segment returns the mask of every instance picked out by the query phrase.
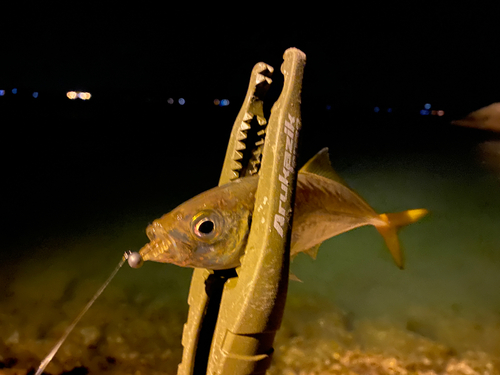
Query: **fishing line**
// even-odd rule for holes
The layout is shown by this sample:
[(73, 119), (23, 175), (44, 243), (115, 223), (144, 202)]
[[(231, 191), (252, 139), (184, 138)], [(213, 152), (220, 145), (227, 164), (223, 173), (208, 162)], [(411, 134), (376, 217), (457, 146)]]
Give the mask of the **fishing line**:
[(83, 316), (102, 293), (107, 286), (114, 277), (118, 271), (129, 257), (132, 252), (128, 251), (130, 252), (126, 252), (116, 267), (108, 278), (83, 309), (75, 319), (66, 329), (62, 336), (47, 356), (43, 360), (40, 365), (35, 375), (41, 375), (46, 367), (51, 361), (57, 352), (68, 336)]

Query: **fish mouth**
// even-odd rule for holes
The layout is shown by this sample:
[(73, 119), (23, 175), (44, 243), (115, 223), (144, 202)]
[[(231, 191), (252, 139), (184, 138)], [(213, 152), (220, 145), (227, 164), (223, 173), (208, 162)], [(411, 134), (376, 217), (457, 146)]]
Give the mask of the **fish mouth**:
[(177, 244), (171, 235), (158, 223), (154, 223), (147, 228), (147, 234), (151, 241), (139, 250), (139, 253), (144, 261), (152, 261), (164, 263), (170, 263), (177, 264), (183, 260), (183, 258), (178, 250)]

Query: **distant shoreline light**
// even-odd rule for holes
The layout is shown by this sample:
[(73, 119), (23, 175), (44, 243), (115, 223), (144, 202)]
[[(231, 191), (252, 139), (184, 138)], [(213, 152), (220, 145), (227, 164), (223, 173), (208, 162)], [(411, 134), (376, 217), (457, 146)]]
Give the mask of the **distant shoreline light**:
[(220, 100), (215, 98), (213, 102), (215, 106), (219, 106), (221, 107), (228, 106), (230, 103), (231, 102), (227, 99), (222, 99)]
[(71, 100), (74, 100), (78, 98), (82, 100), (88, 100), (91, 98), (91, 94), (88, 92), (72, 91), (70, 91), (66, 93), (67, 98)]

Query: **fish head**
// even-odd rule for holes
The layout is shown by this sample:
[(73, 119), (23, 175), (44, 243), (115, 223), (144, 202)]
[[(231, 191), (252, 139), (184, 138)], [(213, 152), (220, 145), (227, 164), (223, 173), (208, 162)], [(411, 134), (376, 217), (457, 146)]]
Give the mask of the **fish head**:
[(144, 260), (175, 264), (179, 266), (214, 269), (226, 269), (238, 266), (246, 245), (254, 202), (254, 191), (248, 191), (244, 183), (233, 182), (229, 184), (209, 190), (185, 202), (169, 213), (156, 220), (146, 228), (146, 232), (150, 242), (139, 251)]

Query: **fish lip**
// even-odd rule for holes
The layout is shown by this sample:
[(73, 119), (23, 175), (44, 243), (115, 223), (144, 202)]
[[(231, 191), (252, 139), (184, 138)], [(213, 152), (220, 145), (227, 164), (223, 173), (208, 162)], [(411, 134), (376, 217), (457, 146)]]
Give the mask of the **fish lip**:
[(158, 261), (164, 263), (178, 263), (184, 261), (184, 258), (178, 248), (177, 243), (171, 234), (165, 230), (161, 224), (155, 222), (148, 227), (147, 231), (150, 242), (143, 247), (139, 252), (143, 259), (144, 260)]

